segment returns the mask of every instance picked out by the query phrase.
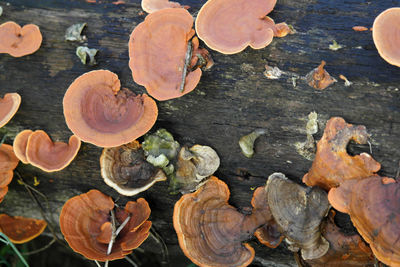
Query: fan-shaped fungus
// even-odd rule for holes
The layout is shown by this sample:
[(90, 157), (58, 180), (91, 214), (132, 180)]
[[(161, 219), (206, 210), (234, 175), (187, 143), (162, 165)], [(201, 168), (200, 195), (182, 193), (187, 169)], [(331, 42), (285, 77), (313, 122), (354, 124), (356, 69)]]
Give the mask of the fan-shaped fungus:
[(254, 213), (252, 215), (246, 216), (240, 213), (232, 206), (228, 205), (229, 191), (227, 185), (216, 177), (211, 177), (194, 193), (183, 195), (179, 201), (175, 204), (173, 219), (174, 227), (177, 234), (180, 246), (186, 256), (199, 266), (212, 266), (216, 267), (229, 266), (246, 266), (251, 263), (254, 257), (254, 249), (248, 244), (242, 244), (242, 242), (250, 237), (254, 232), (258, 228), (265, 223), (265, 216)]
[(117, 190), (121, 195), (132, 196), (148, 189), (156, 182), (166, 180), (167, 178), (162, 170), (156, 168), (145, 160), (145, 157), (140, 145), (137, 141), (135, 141), (128, 144), (117, 147), (104, 149), (100, 158), (101, 174), (106, 184)]
[(108, 245), (111, 239), (112, 232), (111, 227), (111, 219), (110, 212), (114, 210), (114, 203), (111, 198), (96, 190), (90, 190), (89, 192), (74, 197), (68, 200), (63, 207), (60, 216), (60, 228), (67, 242), (74, 251), (81, 254), (89, 259), (101, 261), (120, 259), (129, 254), (143, 242), (148, 237), (151, 224), (151, 222), (147, 220), (150, 215), (150, 209), (148, 204), (142, 197), (135, 202), (131, 201), (126, 204), (124, 209), (116, 208), (115, 215), (117, 226), (124, 223), (127, 219), (127, 223), (122, 229), (115, 240), (112, 247), (111, 253), (107, 254)]
[(96, 70), (84, 74), (77, 78), (70, 86), (66, 92), (63, 100), (64, 114), (67, 125), (72, 132), (83, 141), (91, 143), (101, 147), (114, 147), (131, 142), (144, 134), (151, 129), (157, 119), (158, 111), (155, 101), (145, 94), (141, 95), (137, 95), (125, 88), (120, 89), (120, 82), (116, 74), (106, 70)]
[(274, 36), (281, 37), (287, 35), (290, 31), (289, 27), (285, 23), (275, 24), (273, 20), (266, 15), (273, 10), (277, 0), (255, 0), (251, 1), (243, 0), (209, 0), (200, 10), (197, 16), (196, 23), (196, 31), (200, 39), (202, 40), (212, 49), (225, 54), (234, 54), (243, 50), (248, 46), (256, 49), (260, 49), (266, 47), (271, 43)]
[(327, 123), (323, 136), (317, 145), (317, 151), (312, 166), (309, 171), (303, 178), (303, 182), (309, 186), (319, 186), (327, 190), (338, 185), (342, 182), (349, 179), (357, 179), (370, 176), (380, 169), (380, 164), (373, 159), (369, 154), (365, 153), (355, 156), (351, 156), (347, 153), (346, 148), (349, 141), (353, 139), (356, 143), (365, 144), (369, 136), (366, 130), (365, 126), (354, 126), (345, 122), (343, 118), (337, 117), (333, 117)]
[(6, 187), (0, 187), (0, 203), (2, 202), (4, 198), (8, 191), (8, 186), (4, 186)]
[(33, 24), (27, 24), (21, 28), (17, 23), (10, 21), (4, 23), (0, 25), (0, 53), (7, 53), (14, 57), (20, 57), (31, 54), (37, 51), (40, 47), (42, 40), (42, 36), (39, 27)]
[(13, 177), (13, 171), (17, 166), (19, 162), (18, 158), (14, 154), (12, 146), (6, 144), (2, 144), (0, 147), (0, 202), (1, 202), (8, 191), (8, 185), (11, 181)]
[(254, 234), (261, 243), (271, 248), (277, 248), (285, 237), (279, 232), (278, 226), (275, 221), (273, 217), (271, 216), (271, 212), (268, 205), (267, 195), (265, 187), (258, 187), (254, 192), (253, 197), (251, 203), (253, 207), (253, 213), (260, 212), (258, 213), (266, 214), (267, 223), (261, 227), (257, 229)]
[(26, 151), (28, 140), (30, 136), (33, 132), (32, 130), (24, 130), (17, 134), (17, 135), (14, 140), (13, 145), (13, 149), (15, 154), (24, 164), (28, 164), (29, 163), (27, 158), (26, 157)]
[(400, 34), (398, 28), (400, 21), (400, 7), (390, 8), (384, 11), (376, 17), (373, 26), (373, 39), (376, 47), (380, 55), (384, 60), (393, 65), (400, 67), (400, 53), (398, 48), (400, 45)]
[(199, 67), (192, 71), (189, 67), (192, 58), (193, 46), (191, 39), (194, 35), (193, 24), (193, 18), (186, 9), (179, 8), (168, 8), (149, 14), (133, 31), (130, 37), (129, 46), (129, 53), (130, 59), (129, 64), (134, 81), (139, 84), (145, 86), (148, 93), (159, 101), (180, 97), (194, 90), (200, 79), (202, 72)]
[(285, 235), (290, 250), (295, 251), (301, 250), (302, 259), (315, 259), (324, 255), (329, 250), (329, 243), (321, 236), (320, 227), (323, 218), (327, 213), (330, 207), (328, 201), (326, 193), (321, 189), (316, 187), (312, 188), (303, 187), (288, 179), (281, 173), (275, 173), (268, 177), (266, 188), (268, 203), (273, 216), (281, 231)]
[(17, 93), (6, 93), (3, 98), (0, 98), (0, 128), (7, 124), (15, 114), (17, 111), (20, 105), (21, 101), (21, 96)]
[(6, 214), (0, 214), (0, 231), (4, 233), (12, 242), (16, 244), (20, 244), (25, 243), (37, 237), (43, 232), (47, 225), (46, 221), (37, 219), (27, 218), (19, 216), (12, 217)]
[(70, 164), (77, 154), (80, 148), (81, 142), (79, 138), (74, 135), (70, 137), (68, 144), (61, 142), (53, 142), (47, 134), (43, 130), (39, 130), (34, 132), (30, 135), (27, 143), (26, 152), (26, 158), (29, 163), (36, 167), (48, 172), (58, 171), (63, 169)]
[(182, 6), (177, 2), (175, 2), (167, 0), (142, 0), (141, 2), (141, 6), (144, 11), (148, 13), (152, 13), (162, 9), (171, 8), (181, 8)]
[(366, 242), (368, 243), (377, 259), (390, 266), (400, 266), (400, 243), (398, 242), (400, 234), (400, 183), (393, 179), (386, 177), (381, 177), (376, 175), (363, 179), (349, 180), (342, 182), (338, 188), (332, 188), (328, 194), (329, 201), (334, 208), (338, 210), (349, 214), (352, 222)]

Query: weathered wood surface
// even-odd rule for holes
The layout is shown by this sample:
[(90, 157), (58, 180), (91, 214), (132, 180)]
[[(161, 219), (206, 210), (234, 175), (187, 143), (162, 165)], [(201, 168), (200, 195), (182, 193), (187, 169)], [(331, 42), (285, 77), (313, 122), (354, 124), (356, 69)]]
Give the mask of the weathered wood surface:
[[(154, 128), (163, 127), (172, 132), (181, 144), (204, 144), (215, 148), (221, 159), (221, 166), (216, 175), (227, 183), (231, 190), (231, 203), (239, 208), (249, 207), (253, 188), (263, 185), (270, 174), (279, 170), (298, 182), (312, 163), (297, 153), (294, 143), (306, 140), (305, 129), (307, 114), (315, 110), (323, 121), (333, 116), (343, 116), (349, 123), (365, 125), (372, 135), (372, 149), (374, 158), (382, 163), (382, 175), (395, 176), (400, 156), (399, 148), (400, 114), (400, 69), (386, 63), (377, 53), (370, 32), (355, 32), (350, 28), (355, 25), (372, 26), (373, 19), (384, 9), (398, 5), (400, 1), (312, 0), (280, 0), (270, 16), (278, 22), (285, 21), (296, 29), (297, 33), (280, 39), (276, 38), (269, 47), (259, 50), (247, 49), (239, 54), (227, 56), (211, 51), (215, 64), (211, 71), (205, 72), (196, 90), (182, 98), (158, 103), (160, 116)], [(32, 23), (39, 25), (44, 38), (41, 49), (33, 55), (17, 58), (0, 54), (0, 95), (9, 92), (18, 92), (22, 97), (22, 105), (14, 118), (1, 132), (7, 131), (11, 136), (5, 142), (11, 144), (16, 133), (24, 129), (44, 129), (56, 140), (67, 140), (71, 133), (65, 124), (62, 109), (62, 98), (70, 83), (81, 74), (94, 69), (108, 69), (118, 74), (122, 85), (138, 93), (146, 92), (144, 88), (134, 83), (129, 69), (127, 44), (130, 32), (143, 20), (139, 0), (128, 0), (122, 5), (113, 5), (111, 0), (93, 4), (82, 1), (39, 1), (18, 0), (14, 1), (0, 1), (4, 11), (0, 23), (10, 20), (23, 24)], [(54, 173), (45, 173), (29, 165), (20, 164), (17, 169), (31, 184), (33, 176), (37, 176), (41, 182), (36, 188), (48, 196), (56, 219), (63, 204), (68, 198), (95, 188), (118, 199), (118, 193), (105, 185), (99, 173), (100, 148), (84, 143), (77, 157), (67, 169)], [(152, 209), (151, 219), (169, 247), (172, 266), (187, 266), (190, 262), (180, 251), (172, 224), (173, 206), (180, 196), (167, 194), (167, 183), (159, 183), (139, 196), (147, 198)], [(327, 70), (340, 81), (323, 91), (317, 91), (300, 81), (294, 89), (291, 79), (267, 80), (263, 74), (265, 63), (303, 76), (322, 61), (327, 61)], [(88, 39), (88, 47), (100, 49), (95, 68), (82, 65), (75, 55), (76, 44), (64, 41), (65, 30), (73, 23), (88, 22), (84, 32)], [(4, 201), (0, 206), (0, 212), (41, 218), (38, 209), (21, 186), (14, 180)], [(295, 266), (292, 256), (282, 244), (279, 249), (271, 250), (252, 241), (256, 251), (255, 266)], [(266, 128), (269, 134), (256, 141), (256, 155), (251, 159), (244, 158), (237, 143), (241, 137), (256, 128)], [(180, 1), (191, 6), (190, 12), (194, 15), (205, 1)], [(345, 48), (334, 52), (328, 48), (334, 39)], [(345, 75), (354, 84), (347, 88), (338, 78), (339, 74)], [(369, 151), (369, 146), (353, 146), (349, 149), (354, 152)], [(144, 246), (157, 251), (157, 246), (146, 240)], [(119, 203), (125, 203), (129, 198), (120, 198)], [(87, 261), (81, 264), (92, 264)]]

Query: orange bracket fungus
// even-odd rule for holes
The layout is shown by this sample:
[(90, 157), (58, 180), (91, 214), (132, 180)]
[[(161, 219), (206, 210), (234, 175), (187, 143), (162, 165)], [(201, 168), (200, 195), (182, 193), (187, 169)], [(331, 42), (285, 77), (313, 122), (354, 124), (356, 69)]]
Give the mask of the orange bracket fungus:
[(370, 246), (376, 258), (385, 264), (391, 266), (400, 266), (400, 244), (399, 240), (400, 234), (400, 183), (392, 178), (382, 177), (376, 175), (367, 178), (350, 180), (342, 182), (339, 187), (331, 189), (328, 195), (329, 201), (334, 208), (338, 210), (349, 214), (352, 222), (362, 237)]
[(254, 192), (253, 197), (251, 203), (253, 207), (253, 213), (258, 213), (265, 214), (267, 223), (262, 226), (263, 227), (258, 228), (254, 234), (259, 241), (263, 244), (271, 248), (277, 248), (285, 237), (279, 232), (278, 226), (275, 221), (273, 217), (271, 216), (271, 212), (268, 205), (267, 195), (265, 187), (258, 187)]
[(38, 26), (31, 24), (26, 25), (22, 27), (14, 22), (10, 21), (4, 23), (0, 25), (0, 53), (7, 53), (14, 57), (20, 57), (31, 54), (35, 52), (40, 48), (42, 40), (42, 36)]
[[(114, 203), (111, 197), (105, 195), (97, 190), (91, 190), (88, 192), (74, 197), (68, 200), (63, 207), (60, 216), (60, 228), (67, 242), (74, 251), (81, 254), (87, 258), (93, 260), (104, 261), (120, 259), (129, 254), (143, 242), (147, 239), (152, 222), (147, 220), (150, 215), (150, 208), (145, 199), (140, 198), (136, 201), (128, 201), (124, 209), (114, 207)], [(115, 232), (113, 228), (119, 228)]]
[(390, 8), (384, 11), (376, 17), (372, 29), (373, 39), (376, 47), (380, 55), (384, 60), (393, 65), (400, 67), (400, 53), (399, 49), (400, 43), (400, 34), (398, 30), (398, 26), (400, 22), (400, 7)]
[(335, 82), (337, 82), (337, 80), (332, 77), (324, 68), (326, 64), (326, 62), (321, 60), (321, 64), (306, 75), (305, 79), (309, 86), (319, 90), (322, 90), (326, 88), (330, 85)]
[(17, 166), (19, 162), (18, 158), (14, 154), (12, 146), (6, 144), (2, 144), (0, 147), (0, 202), (1, 202), (8, 191), (8, 184), (12, 181), (13, 175), (13, 171)]
[(26, 151), (28, 140), (30, 136), (33, 132), (32, 130), (24, 130), (19, 133), (16, 136), (13, 143), (13, 149), (15, 154), (19, 160), (25, 164), (28, 164), (29, 162), (27, 158), (26, 157)]
[(77, 78), (69, 87), (65, 94), (63, 101), (64, 114), (67, 125), (72, 132), (83, 141), (88, 142), (101, 147), (114, 147), (131, 142), (149, 131), (156, 121), (158, 114), (156, 102), (145, 94), (141, 95), (137, 95), (125, 88), (121, 88), (120, 82), (117, 75), (107, 70), (96, 70), (84, 74)]
[(286, 237), (285, 241), (289, 244), (289, 249), (296, 252), (301, 250), (302, 259), (315, 259), (324, 255), (329, 250), (329, 244), (321, 234), (320, 227), (322, 220), (327, 214), (330, 207), (328, 202), (327, 195), (322, 189), (316, 187), (312, 188), (306, 188), (286, 178), (284, 174), (280, 173), (275, 173), (269, 176), (265, 189), (267, 193), (268, 204), (272, 214), (281, 232)]
[(314, 267), (318, 267), (322, 266), (327, 267), (374, 267), (375, 260), (371, 250), (367, 244), (366, 244), (357, 233), (351, 235), (342, 233), (340, 228), (334, 223), (334, 216), (335, 212), (331, 210), (327, 221), (322, 229), (322, 234), (330, 244), (328, 252), (320, 258), (306, 261), (305, 264), (300, 258), (301, 266)]
[(21, 101), (21, 96), (17, 93), (6, 93), (3, 98), (0, 98), (0, 128), (7, 124), (15, 114), (17, 111), (20, 105)]
[(39, 168), (47, 172), (51, 172), (58, 171), (63, 169), (70, 164), (77, 154), (80, 148), (81, 142), (79, 138), (74, 135), (70, 137), (68, 144), (61, 142), (53, 142), (47, 134), (43, 130), (39, 130), (30, 134), (27, 142), (26, 151), (26, 158), (28, 162), (34, 166)]
[(234, 54), (240, 52), (249, 46), (255, 49), (260, 49), (269, 45), (272, 41), (274, 37), (283, 37), (292, 32), (286, 23), (275, 24), (273, 20), (266, 15), (273, 10), (277, 0), (255, 0), (251, 1), (245, 0), (209, 0), (200, 10), (197, 16), (196, 23), (196, 31), (200, 39), (202, 40), (212, 49), (225, 54)]
[(177, 234), (180, 246), (186, 256), (197, 265), (202, 266), (212, 266), (216, 267), (229, 266), (246, 266), (250, 264), (254, 257), (255, 253), (253, 248), (248, 244), (242, 244), (242, 242), (251, 237), (255, 230), (265, 223), (271, 217), (264, 213), (255, 212), (247, 216), (239, 212), (232, 206), (228, 204), (230, 194), (227, 185), (222, 181), (217, 178), (212, 176), (195, 192), (183, 195), (179, 201), (175, 204), (173, 218), (174, 227)]
[(100, 158), (101, 174), (106, 184), (113, 188), (121, 194), (128, 196), (132, 196), (148, 189), (156, 182), (166, 180), (167, 178), (162, 170), (153, 166), (145, 160), (144, 152), (138, 142), (135, 141), (131, 143), (117, 147), (104, 149)]
[(198, 53), (193, 53), (193, 48), (196, 48), (197, 44), (195, 40), (191, 40), (195, 33), (192, 28), (193, 24), (193, 18), (188, 11), (182, 8), (166, 8), (150, 14), (133, 31), (130, 37), (129, 44), (129, 55), (130, 59), (129, 64), (134, 81), (139, 84), (144, 86), (150, 95), (160, 101), (180, 97), (194, 90), (200, 79), (202, 72), (200, 68), (191, 69), (192, 57), (198, 57)]
[[(148, 13), (152, 13), (162, 9), (171, 8), (181, 8), (182, 6), (177, 2), (175, 2), (167, 0), (142, 0), (141, 2), (141, 6), (144, 11)], [(184, 8), (189, 8), (188, 6), (184, 6)]]
[(20, 244), (25, 243), (37, 237), (43, 232), (47, 225), (46, 221), (37, 219), (27, 218), (19, 216), (12, 217), (6, 214), (0, 214), (0, 232), (3, 232), (12, 242), (16, 244)]
[(362, 144), (367, 143), (369, 136), (366, 130), (365, 126), (355, 126), (346, 123), (344, 119), (339, 117), (333, 117), (328, 121), (323, 135), (321, 139), (317, 144), (317, 151), (312, 166), (309, 171), (303, 178), (303, 182), (309, 186), (319, 186), (327, 190), (338, 185), (342, 182), (349, 179), (357, 179), (370, 176), (377, 172), (380, 168), (380, 164), (376, 161), (367, 153), (362, 153), (359, 155), (352, 156), (347, 153), (346, 148), (351, 139), (357, 143)]

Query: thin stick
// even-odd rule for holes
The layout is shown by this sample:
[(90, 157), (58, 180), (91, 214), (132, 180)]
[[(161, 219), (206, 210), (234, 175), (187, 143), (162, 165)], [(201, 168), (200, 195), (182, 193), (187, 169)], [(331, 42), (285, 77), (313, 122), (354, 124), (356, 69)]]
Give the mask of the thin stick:
[(160, 244), (162, 248), (161, 253), (162, 251), (162, 260), (163, 258), (162, 264), (165, 265), (169, 266), (169, 254), (168, 249), (163, 239), (162, 238), (153, 227), (151, 227), (149, 232), (151, 237), (159, 244)]
[(129, 262), (132, 266), (137, 267), (139, 266), (131, 259), (127, 256), (125, 256), (124, 259)]
[(7, 133), (5, 134), (4, 135), (1, 140), (0, 143), (1, 146), (5, 141), (7, 137)]
[(101, 266), (97, 260), (94, 260), (94, 261), (98, 267), (102, 267)]
[(115, 236), (116, 238), (121, 231), (126, 225), (130, 219), (132, 217), (128, 216), (125, 220), (119, 227), (116, 231), (115, 234)]
[(371, 156), (373, 152), (372, 151), (372, 144), (368, 141), (367, 141), (369, 145), (370, 151)]
[(190, 39), (188, 42), (187, 49), (185, 57), (185, 62), (183, 67), (182, 76), (182, 80), (180, 88), (180, 92), (182, 93), (184, 91), (186, 75), (187, 75), (187, 70), (189, 66), (192, 56), (192, 43)]
[(32, 255), (43, 251), (50, 247), (52, 244), (56, 242), (56, 240), (54, 237), (49, 243), (41, 248), (40, 248), (36, 250), (31, 251), (22, 253), (22, 255)]
[[(112, 248), (116, 238), (121, 231), (126, 225), (128, 222), (130, 218), (130, 216), (127, 217), (124, 222), (120, 225), (118, 229), (116, 229), (116, 223), (115, 214), (113, 210), (110, 211), (111, 215), (112, 231), (112, 233), (111, 238), (109, 243), (107, 251), (107, 255), (110, 255), (112, 250)], [(108, 262), (108, 259), (105, 263), (105, 267), (108, 267), (109, 260)]]

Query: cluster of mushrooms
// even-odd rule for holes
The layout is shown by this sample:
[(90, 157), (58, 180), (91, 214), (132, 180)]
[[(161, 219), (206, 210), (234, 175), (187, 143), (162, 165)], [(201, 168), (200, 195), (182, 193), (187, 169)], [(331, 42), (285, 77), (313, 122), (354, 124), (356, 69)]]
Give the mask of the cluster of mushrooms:
[[(318, 143), (316, 156), (311, 168), (303, 178), (306, 187), (294, 183), (280, 173), (274, 173), (268, 178), (266, 186), (254, 190), (251, 214), (242, 214), (229, 204), (229, 190), (225, 183), (212, 175), (218, 169), (220, 161), (216, 152), (210, 147), (198, 145), (191, 147), (182, 146), (164, 129), (146, 135), (142, 144), (135, 140), (147, 133), (155, 124), (158, 114), (156, 100), (163, 101), (183, 96), (196, 88), (204, 69), (209, 69), (213, 63), (209, 51), (199, 47), (199, 37), (210, 49), (226, 54), (239, 53), (248, 46), (258, 50), (270, 44), (274, 37), (283, 37), (293, 31), (285, 22), (276, 24), (268, 15), (273, 9), (277, 0), (210, 0), (199, 10), (193, 30), (193, 18), (185, 6), (165, 0), (142, 0), (142, 8), (150, 14), (132, 32), (129, 42), (129, 65), (135, 82), (145, 87), (148, 94), (138, 95), (123, 87), (117, 75), (107, 70), (91, 71), (76, 78), (65, 92), (63, 106), (66, 124), (73, 134), (67, 143), (54, 141), (42, 130), (24, 130), (15, 137), (13, 146), (2, 144), (0, 148), (0, 203), (5, 196), (19, 160), (48, 172), (59, 171), (67, 167), (77, 154), (82, 141), (104, 148), (100, 159), (101, 175), (107, 184), (123, 195), (133, 196), (151, 187), (155, 182), (169, 180), (170, 192), (184, 194), (174, 207), (173, 222), (181, 248), (187, 257), (199, 266), (247, 266), (253, 261), (255, 251), (246, 241), (254, 235), (263, 244), (275, 249), (284, 239), (289, 249), (297, 253), (297, 260), (300, 266), (368, 266), (374, 263), (374, 257), (389, 266), (400, 266), (400, 247), (398, 234), (400, 225), (399, 184), (394, 179), (377, 175), (381, 165), (368, 154), (349, 156), (346, 147), (350, 140), (365, 144), (368, 137), (365, 127), (347, 124), (342, 118), (333, 118), (328, 121), (323, 137)], [(96, 189), (67, 200), (60, 214), (60, 228), (66, 240), (73, 250), (92, 260), (108, 261), (122, 258), (136, 248), (148, 237), (151, 226), (149, 204), (142, 198), (127, 202), (124, 208), (117, 206), (110, 197)], [(32, 54), (40, 48), (42, 36), (38, 27), (32, 24), (21, 27), (12, 21), (0, 25), (0, 52), (16, 57)], [(400, 21), (400, 8), (392, 8), (379, 15), (373, 24), (373, 37), (380, 55), (389, 63), (400, 66), (398, 54), (397, 31), (390, 23)], [(15, 243), (27, 242), (41, 233), (46, 227), (45, 221), (0, 214), (0, 229)], [(4, 126), (18, 110), (22, 98), (16, 93), (8, 93), (0, 101), (0, 127)], [(335, 212), (331, 208), (349, 215), (359, 234), (345, 235), (335, 223)], [(316, 88), (326, 87), (333, 79), (323, 70), (324, 62), (312, 73), (309, 84)]]

